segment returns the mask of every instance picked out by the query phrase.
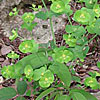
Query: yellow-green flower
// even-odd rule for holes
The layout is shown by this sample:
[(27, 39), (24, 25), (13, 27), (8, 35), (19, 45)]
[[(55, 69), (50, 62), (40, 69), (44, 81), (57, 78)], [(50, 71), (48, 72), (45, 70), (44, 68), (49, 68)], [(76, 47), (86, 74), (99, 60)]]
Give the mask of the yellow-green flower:
[(36, 81), (38, 81), (44, 74), (46, 70), (46, 68), (45, 67), (41, 67), (41, 68), (34, 70), (33, 75), (33, 79)]
[(33, 74), (33, 68), (29, 65), (28, 65), (24, 68), (24, 72), (27, 78), (32, 78)]
[(39, 51), (38, 50), (38, 44), (33, 40), (26, 40), (22, 42), (19, 47), (19, 50), (24, 53), (35, 52)]
[(74, 20), (80, 23), (84, 23), (84, 24), (89, 22), (91, 18), (91, 16), (87, 11), (81, 10), (77, 10), (74, 15)]
[(25, 23), (29, 23), (33, 22), (34, 18), (35, 20), (35, 15), (30, 12), (29, 13), (25, 13), (22, 15), (22, 19)]
[(44, 88), (46, 88), (50, 86), (50, 84), (52, 84), (54, 80), (54, 76), (52, 72), (49, 70), (47, 70), (44, 74), (39, 81), (39, 85)]
[(62, 13), (65, 9), (65, 5), (63, 1), (56, 1), (54, 2), (53, 2), (50, 8), (53, 12), (58, 13)]
[(63, 62), (67, 63), (73, 59), (73, 53), (71, 51), (67, 50), (58, 50), (60, 51), (56, 51), (56, 52), (52, 54), (53, 59), (58, 62), (63, 63), (65, 63)]

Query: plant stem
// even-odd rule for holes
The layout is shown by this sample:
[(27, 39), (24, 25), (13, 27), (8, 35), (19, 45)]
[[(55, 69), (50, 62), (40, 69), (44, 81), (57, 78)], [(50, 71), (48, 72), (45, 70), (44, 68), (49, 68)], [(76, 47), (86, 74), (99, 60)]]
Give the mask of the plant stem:
[(70, 24), (72, 27), (72, 23), (70, 17), (66, 14), (68, 18)]
[(65, 14), (66, 14), (70, 24), (72, 27), (72, 23), (70, 18), (66, 11), (65, 10)]
[(96, 33), (90, 40), (85, 42), (83, 46), (83, 47), (94, 39), (97, 35)]
[(50, 18), (50, 25), (52, 33), (54, 44), (55, 45), (56, 45), (55, 34), (54, 33), (52, 21), (52, 18)]
[(42, 0), (42, 2), (47, 12), (48, 12), (48, 9), (44, 1), (45, 0)]
[(30, 34), (33, 40), (34, 40), (32, 31), (30, 31)]
[(88, 43), (92, 41), (96, 36), (97, 38), (97, 34), (95, 34), (88, 42)]
[[(52, 18), (50, 18), (50, 25), (52, 33), (53, 39), (53, 44), (56, 46), (55, 34), (54, 33), (52, 21)], [(42, 0), (42, 2), (47, 12), (48, 12), (48, 9), (44, 1), (45, 0)]]

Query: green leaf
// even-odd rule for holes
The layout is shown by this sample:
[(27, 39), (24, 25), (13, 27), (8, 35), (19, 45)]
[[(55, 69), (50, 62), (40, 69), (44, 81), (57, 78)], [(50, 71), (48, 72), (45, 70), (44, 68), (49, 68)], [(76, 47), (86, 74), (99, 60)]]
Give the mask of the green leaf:
[(12, 78), (13, 77), (15, 73), (14, 72), (14, 67), (13, 67), (9, 65), (8, 66), (4, 66), (1, 71), (1, 72), (3, 76), (3, 77), (8, 78)]
[(17, 84), (17, 92), (21, 95), (23, 95), (26, 91), (27, 87), (27, 83), (24, 81), (19, 81)]
[(94, 13), (95, 11), (95, 16), (98, 17), (100, 17), (100, 4), (95, 4), (93, 8)]
[(24, 67), (24, 72), (27, 78), (31, 78), (33, 75), (33, 70), (32, 66), (28, 65), (26, 65), (25, 69)]
[(73, 100), (88, 100), (85, 98), (86, 97), (81, 94), (82, 93), (77, 92), (73, 92), (72, 96)]
[(11, 41), (15, 40), (18, 36), (18, 28), (15, 29), (17, 30), (12, 30), (12, 32), (11, 30), (12, 34), (9, 38)]
[(28, 31), (32, 31), (33, 29), (37, 24), (36, 22), (34, 23), (26, 23), (24, 22), (21, 26), (21, 28), (24, 28), (28, 30)]
[(76, 41), (78, 40), (71, 35), (69, 34), (64, 34), (63, 37), (66, 43), (67, 44), (71, 47), (75, 47), (76, 45)]
[(72, 76), (72, 80), (76, 82), (80, 82), (79, 83), (81, 82), (80, 78), (76, 76)]
[(51, 62), (48, 60), (48, 56), (47, 58), (43, 52), (39, 52), (41, 53), (34, 53), (23, 58), (24, 59), (19, 60), (17, 64), (14, 65), (17, 66), (15, 65), (21, 66), (22, 70), (24, 69), (26, 65), (31, 65), (33, 69), (39, 68), (39, 67), (49, 63)]
[[(95, 12), (94, 14), (93, 9), (89, 9), (84, 7), (83, 6), (81, 10), (88, 12), (91, 16), (89, 20), (89, 25), (90, 24), (94, 22), (95, 16)], [(84, 23), (87, 24), (88, 24), (88, 23)]]
[(29, 90), (26, 92), (26, 96), (31, 96), (31, 90)]
[(14, 89), (10, 87), (8, 87), (0, 89), (0, 100), (8, 100), (16, 96), (17, 94), (15, 90), (16, 89)]
[(65, 11), (64, 11), (67, 16), (71, 16), (73, 13), (72, 9), (71, 11), (71, 6), (67, 4), (65, 4)]
[(22, 76), (22, 69), (21, 71), (22, 67), (21, 65), (14, 65), (16, 64), (12, 65), (12, 66), (14, 69), (14, 73), (13, 77), (14, 79), (17, 78), (21, 78)]
[(80, 58), (78, 59), (84, 59), (86, 56), (87, 51), (88, 53), (89, 47), (88, 46), (86, 47), (81, 46), (77, 45), (73, 48), (68, 48), (69, 50), (73, 52), (74, 56), (74, 59)]
[(68, 3), (72, 0), (61, 0), (66, 4), (70, 4)]
[(99, 35), (100, 35), (100, 26), (99, 28), (100, 24), (100, 18), (96, 20), (95, 27), (95, 33)]
[(86, 26), (87, 31), (91, 34), (95, 34), (95, 28), (94, 24), (90, 24), (92, 25)]
[(40, 100), (47, 95), (52, 92), (56, 90), (55, 88), (51, 88), (47, 89), (40, 94), (36, 99), (36, 100)]
[(71, 79), (71, 75), (69, 71), (69, 70), (66, 65), (59, 63), (55, 62), (57, 63), (55, 63), (48, 68), (52, 71), (53, 71), (54, 74), (58, 74), (57, 75), (61, 80), (62, 81), (63, 81), (67, 89), (70, 85)]
[(82, 46), (87, 44), (88, 42), (87, 37), (80, 37), (82, 38), (78, 38), (77, 41), (77, 45), (81, 45)]
[(97, 62), (97, 67), (100, 68), (100, 62)]
[(17, 10), (16, 6), (15, 9), (14, 7), (12, 11), (16, 12)]
[(33, 75), (33, 79), (36, 81), (38, 81), (44, 74), (46, 70), (46, 68), (44, 67), (42, 67), (39, 69), (34, 70)]
[(73, 25), (66, 25), (66, 29), (65, 27), (66, 32), (71, 33), (76, 32), (79, 26), (80, 25), (73, 26), (75, 25), (71, 26)]
[(56, 95), (55, 99), (53, 100), (70, 100), (70, 97), (66, 95), (58, 95), (60, 94)]
[(98, 83), (96, 79), (91, 77), (87, 77), (84, 82), (85, 85), (88, 86), (89, 86), (93, 89), (98, 89), (97, 85), (98, 87)]
[(95, 3), (94, 1), (96, 0), (84, 0), (86, 7), (90, 9), (93, 9), (93, 7)]
[(20, 96), (15, 99), (17, 100), (27, 100), (23, 97)]
[(13, 12), (11, 12), (10, 11), (9, 16), (13, 16)]
[(35, 40), (31, 40), (31, 41), (33, 45), (32, 49), (32, 53), (34, 53), (38, 51), (39, 46), (40, 45), (36, 43)]
[(46, 13), (42, 11), (39, 12), (35, 14), (37, 15), (34, 15), (38, 18), (43, 19), (41, 20), (46, 20), (48, 17)]
[(79, 38), (86, 33), (86, 31), (84, 27), (82, 26), (81, 26), (77, 28), (76, 33), (75, 31), (72, 35)]
[[(75, 89), (74, 89), (70, 91), (70, 93), (74, 92), (78, 92), (82, 94), (84, 97), (85, 95), (86, 100), (97, 100), (97, 98), (89, 93), (83, 90)], [(82, 100), (81, 98), (80, 100)]]

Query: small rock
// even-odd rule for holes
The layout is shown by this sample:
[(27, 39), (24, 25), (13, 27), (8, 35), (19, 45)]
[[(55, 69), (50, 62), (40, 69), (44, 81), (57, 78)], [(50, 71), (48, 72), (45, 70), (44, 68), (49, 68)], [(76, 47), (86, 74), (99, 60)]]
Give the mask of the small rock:
[(96, 93), (91, 93), (99, 100), (100, 100), (100, 92)]
[(83, 68), (86, 69), (89, 67), (85, 65), (84, 66), (83, 64)]
[(0, 62), (4, 61), (4, 58), (0, 58)]
[(10, 63), (8, 59), (7, 59), (2, 63), (2, 67), (5, 66), (10, 65)]
[(1, 54), (4, 55), (5, 55), (12, 51), (12, 48), (9, 46), (3, 45), (5, 46), (2, 46), (1, 50)]

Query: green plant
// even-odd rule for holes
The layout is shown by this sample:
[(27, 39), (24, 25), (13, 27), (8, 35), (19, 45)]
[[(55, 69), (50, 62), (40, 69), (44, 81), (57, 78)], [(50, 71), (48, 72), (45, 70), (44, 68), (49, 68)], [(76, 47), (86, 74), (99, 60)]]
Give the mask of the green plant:
[(28, 13), (24, 13), (22, 16), (23, 23), (21, 27), (26, 29), (31, 32), (32, 30), (37, 24), (35, 21), (33, 24), (34, 18), (35, 20), (35, 15), (30, 12)]
[(41, 10), (42, 8), (41, 4), (40, 6), (39, 4), (37, 8), (35, 4), (32, 4), (32, 7), (29, 7), (35, 11)]
[(18, 29), (16, 27), (16, 30), (12, 30), (12, 34), (14, 34), (9, 37), (9, 38), (11, 41), (15, 40), (18, 36)]
[(15, 59), (19, 58), (19, 55), (17, 54), (13, 51), (6, 56), (13, 59)]
[[(41, 44), (36, 43), (34, 39), (29, 40), (25, 40), (18, 46), (19, 50), (23, 53), (30, 53), (30, 55), (28, 55), (22, 59), (20, 60), (15, 64), (7, 66), (4, 66), (1, 70), (2, 76), (8, 79), (11, 78), (16, 80), (18, 97), (15, 99), (17, 100), (22, 99), (22, 100), (26, 99), (22, 96), (26, 95), (31, 96), (31, 91), (33, 91), (33, 94), (38, 98), (34, 98), (35, 100), (39, 100), (43, 98), (45, 100), (49, 100), (53, 98), (55, 100), (98, 100), (94, 96), (87, 92), (82, 88), (81, 87), (80, 79), (76, 74), (75, 70), (73, 70), (74, 66), (72, 64), (73, 62), (77, 63), (79, 60), (83, 62), (85, 57), (89, 50), (88, 42), (89, 44), (93, 39), (99, 35), (100, 35), (100, 19), (99, 4), (97, 4), (97, 0), (79, 0), (77, 1), (82, 3), (85, 2), (86, 7), (82, 7), (81, 9), (76, 11), (73, 16), (73, 20), (79, 23), (79, 25), (73, 25), (71, 20), (70, 17), (73, 13), (69, 4), (71, 0), (48, 0), (52, 2), (52, 3), (49, 11), (45, 4), (44, 0), (42, 0), (44, 6), (46, 10), (46, 12), (40, 11), (35, 15), (34, 14), (30, 12), (28, 13), (24, 13), (22, 16), (23, 23), (21, 27), (26, 29), (32, 33), (33, 28), (38, 24), (34, 21), (35, 17), (45, 20), (50, 19), (50, 25), (52, 33), (53, 39), (53, 40), (48, 42), (50, 42), (50, 48), (42, 46), (40, 47)], [(57, 17), (61, 15), (66, 14), (70, 24), (66, 25), (65, 30), (67, 34), (63, 34), (63, 38), (68, 46), (68, 48), (64, 47), (66, 46), (57, 47), (56, 43), (55, 36), (53, 29), (52, 18), (53, 16)], [(100, 75), (100, 73), (95, 72), (93, 73), (89, 72), (90, 77), (87, 77), (84, 82), (84, 87), (88, 87), (88, 86), (93, 89), (98, 89), (98, 86), (100, 89), (100, 85), (97, 81), (95, 77)], [(16, 91), (11, 88), (2, 88), (4, 89), (0, 89), (0, 99), (5, 100), (9, 99), (15, 96), (16, 95)], [(12, 42), (18, 35), (17, 36), (17, 31), (13, 30), (13, 36), (9, 37)], [(16, 54), (12, 51), (8, 56), (10, 58), (18, 58), (18, 55)], [(74, 88), (71, 87), (71, 82), (74, 81), (80, 83)], [(7, 94), (2, 94), (6, 91), (12, 91), (10, 90), (14, 91), (14, 94), (12, 94), (7, 97)], [(36, 5), (33, 4), (32, 7), (33, 10), (40, 10), (41, 7), (36, 8)], [(95, 35), (89, 40), (88, 41), (87, 37), (90, 33)], [(35, 86), (30, 86), (31, 85), (27, 83), (29, 82), (33, 82)], [(70, 62), (71, 62), (70, 66), (66, 66), (66, 64)], [(97, 64), (98, 68), (100, 66), (99, 61)], [(30, 89), (27, 90), (27, 84), (30, 88)], [(51, 59), (49, 60), (48, 58), (50, 55)], [(80, 89), (76, 88), (80, 86)], [(2, 99), (4, 95), (5, 99)], [(18, 80), (22, 79), (22, 81)]]
[(38, 51), (38, 44), (33, 40), (25, 40), (20, 44), (19, 49), (22, 53), (26, 53), (31, 52), (29, 53), (36, 52)]
[(9, 16), (14, 16), (18, 15), (18, 11), (19, 12), (16, 7), (14, 8), (13, 8), (11, 12), (10, 11)]
[(92, 77), (87, 77), (84, 82), (85, 85), (91, 87), (93, 89), (100, 89), (100, 84), (97, 80), (96, 77), (99, 76), (100, 76), (100, 73), (99, 73), (95, 71), (93, 72), (89, 72), (89, 75)]
[(97, 67), (100, 68), (100, 62), (97, 62)]

